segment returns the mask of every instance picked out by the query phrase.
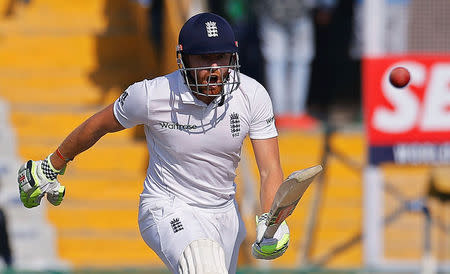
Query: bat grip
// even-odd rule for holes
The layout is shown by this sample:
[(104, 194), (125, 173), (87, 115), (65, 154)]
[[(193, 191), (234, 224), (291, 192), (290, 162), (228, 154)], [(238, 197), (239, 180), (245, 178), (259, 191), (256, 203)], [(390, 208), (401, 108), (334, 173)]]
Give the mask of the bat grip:
[(273, 238), (274, 235), (278, 228), (280, 224), (273, 224), (269, 226), (268, 226), (264, 234), (264, 238)]

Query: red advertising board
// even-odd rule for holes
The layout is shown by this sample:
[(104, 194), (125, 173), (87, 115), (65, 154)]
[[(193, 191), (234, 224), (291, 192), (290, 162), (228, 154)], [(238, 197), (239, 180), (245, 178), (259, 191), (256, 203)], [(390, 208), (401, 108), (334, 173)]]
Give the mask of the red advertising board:
[[(398, 56), (378, 58), (366, 58), (363, 62), (363, 105), (367, 138), (370, 148), (392, 148), (395, 155), (395, 146), (401, 146), (410, 145), (417, 148), (421, 145), (426, 148), (444, 146), (450, 149), (450, 56), (439, 56), (435, 55), (423, 56), (403, 56)], [(392, 69), (398, 66), (406, 67), (410, 72), (411, 76), (410, 84), (403, 88), (396, 88), (389, 83), (389, 74)], [(420, 148), (413, 153), (428, 153)], [(448, 153), (437, 149), (436, 153)]]

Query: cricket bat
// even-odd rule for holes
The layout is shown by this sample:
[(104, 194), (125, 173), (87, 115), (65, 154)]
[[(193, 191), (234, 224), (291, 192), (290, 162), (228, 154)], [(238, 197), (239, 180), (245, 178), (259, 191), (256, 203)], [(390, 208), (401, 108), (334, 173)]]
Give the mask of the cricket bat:
[(264, 234), (264, 238), (272, 238), (280, 225), (294, 210), (302, 196), (313, 180), (323, 169), (321, 165), (317, 165), (312, 167), (293, 172), (282, 183), (276, 193), (269, 213), (269, 216), (266, 222), (267, 228)]

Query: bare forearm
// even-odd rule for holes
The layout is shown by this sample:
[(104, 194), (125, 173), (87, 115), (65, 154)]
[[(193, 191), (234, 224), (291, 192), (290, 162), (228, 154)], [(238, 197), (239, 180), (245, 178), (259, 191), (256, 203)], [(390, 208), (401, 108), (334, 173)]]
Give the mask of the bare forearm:
[(283, 176), (282, 172), (280, 167), (280, 169), (275, 169), (266, 175), (262, 176), (261, 177), (261, 187), (260, 194), (261, 208), (262, 212), (267, 212), (269, 211), (273, 201), (276, 193), (283, 180)]
[[(107, 133), (122, 130), (123, 128), (114, 117), (112, 107), (114, 106), (110, 105), (103, 110), (97, 113), (84, 122), (69, 134), (57, 149), (62, 157), (66, 159), (72, 159), (79, 154), (93, 146), (99, 139)], [(62, 169), (66, 163), (61, 157), (57, 155), (57, 151), (51, 155), (51, 162), (56, 169)]]
[[(79, 154), (93, 146), (105, 133), (101, 134), (93, 129), (88, 120), (75, 129), (74, 131), (70, 133), (58, 148), (60, 153), (67, 159), (72, 159)], [(51, 161), (53, 165), (56, 169), (60, 169), (67, 163), (56, 155), (56, 150), (51, 157)]]
[(267, 212), (269, 211), (276, 192), (283, 181), (283, 174), (280, 162), (277, 136), (273, 138), (265, 139), (252, 139), (252, 144), (261, 179), (260, 200), (261, 208), (262, 212)]

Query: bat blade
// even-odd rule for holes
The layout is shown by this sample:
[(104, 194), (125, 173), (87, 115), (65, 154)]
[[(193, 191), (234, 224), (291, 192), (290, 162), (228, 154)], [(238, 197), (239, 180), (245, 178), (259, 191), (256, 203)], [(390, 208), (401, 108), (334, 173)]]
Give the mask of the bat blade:
[(281, 223), (292, 213), (302, 196), (314, 179), (323, 169), (321, 165), (317, 165), (312, 167), (293, 172), (283, 182), (278, 189), (271, 207), (268, 218), (266, 222), (267, 228), (264, 234), (264, 238), (272, 238)]

